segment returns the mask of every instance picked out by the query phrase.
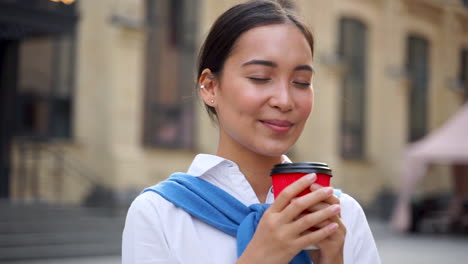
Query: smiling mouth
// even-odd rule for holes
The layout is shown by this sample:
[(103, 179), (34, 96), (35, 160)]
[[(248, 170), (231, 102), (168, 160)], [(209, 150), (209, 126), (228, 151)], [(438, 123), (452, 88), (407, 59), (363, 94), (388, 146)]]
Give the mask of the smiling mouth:
[(261, 123), (272, 130), (277, 133), (285, 133), (289, 131), (293, 126), (294, 125), (292, 122), (285, 120), (260, 120)]

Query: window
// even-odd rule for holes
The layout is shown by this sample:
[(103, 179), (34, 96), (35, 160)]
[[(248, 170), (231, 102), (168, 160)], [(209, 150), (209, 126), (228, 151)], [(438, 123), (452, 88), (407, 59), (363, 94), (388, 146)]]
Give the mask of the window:
[(468, 0), (462, 0), (462, 2), (464, 6), (464, 7), (468, 8)]
[(468, 100), (468, 49), (463, 49), (461, 52), (460, 71), (459, 78), (461, 82), (462, 87), (464, 92), (464, 101), (467, 102)]
[(414, 35), (410, 35), (407, 40), (407, 49), (406, 66), (409, 82), (408, 113), (408, 138), (409, 142), (412, 142), (422, 138), (427, 133), (427, 94), (429, 75), (428, 67), (429, 57), (429, 45), (427, 40), (420, 36)]
[(27, 38), (20, 42), (19, 49), (19, 58), (17, 100), (18, 113), (17, 124), (17, 134), (21, 136), (30, 136), (44, 138), (71, 138), (72, 114), (72, 100), (74, 53), (74, 35), (68, 33), (60, 35), (43, 35)]
[(193, 97), (195, 54), (196, 11), (197, 1), (187, 0), (147, 0), (147, 22), (149, 26), (146, 54), (146, 77), (143, 139), (145, 146), (162, 147), (189, 148), (193, 145)]
[(343, 18), (340, 22), (339, 41), (340, 39), (338, 54), (343, 61), (345, 70), (343, 75), (342, 86), (341, 123), (340, 145), (342, 157), (346, 159), (360, 159), (364, 157), (365, 140), (365, 119), (366, 101), (365, 97), (366, 91), (366, 49), (367, 29), (365, 24), (355, 19)]

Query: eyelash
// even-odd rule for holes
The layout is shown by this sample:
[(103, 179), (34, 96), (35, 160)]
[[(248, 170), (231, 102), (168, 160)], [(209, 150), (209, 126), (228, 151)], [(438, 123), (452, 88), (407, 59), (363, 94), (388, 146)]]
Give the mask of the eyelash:
[(293, 83), (302, 87), (310, 87), (311, 84), (309, 83), (297, 82), (293, 82)]
[(262, 78), (252, 77), (248, 77), (249, 79), (255, 82), (263, 83), (268, 81), (272, 79), (266, 78)]
[[(249, 77), (247, 77), (251, 80), (255, 82), (261, 83), (265, 83), (271, 80), (272, 79), (266, 78)], [(311, 84), (307, 82), (298, 82), (294, 81), (293, 84), (303, 87), (310, 87)]]

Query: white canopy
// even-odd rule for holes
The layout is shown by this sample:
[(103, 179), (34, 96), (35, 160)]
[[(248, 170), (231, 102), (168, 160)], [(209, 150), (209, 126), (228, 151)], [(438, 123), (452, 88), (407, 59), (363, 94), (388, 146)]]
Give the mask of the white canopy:
[(428, 166), (432, 163), (459, 164), (468, 164), (468, 103), (465, 103), (457, 113), (441, 127), (435, 130), (422, 139), (410, 145), (406, 150), (403, 165), (402, 186), (394, 212), (391, 224), (394, 229), (401, 232), (407, 231), (411, 222), (410, 205), (412, 191), (421, 178), (425, 175)]

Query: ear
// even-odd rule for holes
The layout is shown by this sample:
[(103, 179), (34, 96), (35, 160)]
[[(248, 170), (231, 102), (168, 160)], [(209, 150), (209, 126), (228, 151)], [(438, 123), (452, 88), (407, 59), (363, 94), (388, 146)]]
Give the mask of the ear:
[(216, 77), (211, 71), (209, 68), (203, 70), (201, 76), (200, 74), (199, 83), (200, 93), (202, 98), (205, 103), (206, 104), (210, 106), (215, 107), (217, 103), (216, 100), (216, 96), (218, 92), (218, 85), (219, 83)]

